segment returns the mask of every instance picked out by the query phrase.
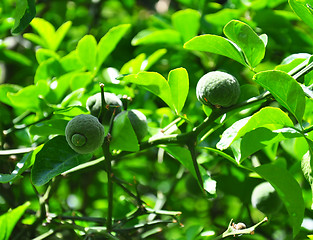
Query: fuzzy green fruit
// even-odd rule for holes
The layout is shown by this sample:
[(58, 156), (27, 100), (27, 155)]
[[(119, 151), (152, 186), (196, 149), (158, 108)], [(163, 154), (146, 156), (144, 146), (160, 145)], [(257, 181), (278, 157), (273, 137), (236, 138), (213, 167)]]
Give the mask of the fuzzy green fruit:
[(270, 183), (268, 182), (263, 182), (255, 187), (252, 193), (251, 198), (251, 202), (253, 206), (253, 207), (258, 209), (262, 212), (266, 214), (271, 214), (276, 212), (281, 208), (282, 204), (282, 202), (277, 193)]
[[(113, 93), (104, 92), (104, 96), (105, 107), (105, 111), (103, 114), (103, 124), (107, 125), (109, 123), (114, 110), (116, 115), (122, 111), (122, 101)], [(90, 111), (91, 115), (96, 116), (94, 117), (99, 117), (99, 116), (101, 109), (101, 93), (98, 93), (88, 98), (86, 104), (87, 109)]]
[(66, 139), (69, 145), (72, 149), (78, 153), (83, 154), (90, 153), (94, 151), (102, 145), (104, 140), (104, 129), (103, 125), (99, 122), (97, 118), (91, 115), (82, 114), (75, 117), (69, 121), (66, 127), (65, 132)]
[(240, 94), (240, 85), (235, 77), (227, 73), (219, 71), (213, 71), (208, 73), (201, 77), (197, 84), (196, 91), (197, 97), (200, 102), (205, 105), (211, 106), (222, 107), (229, 107), (237, 102), (239, 98)]

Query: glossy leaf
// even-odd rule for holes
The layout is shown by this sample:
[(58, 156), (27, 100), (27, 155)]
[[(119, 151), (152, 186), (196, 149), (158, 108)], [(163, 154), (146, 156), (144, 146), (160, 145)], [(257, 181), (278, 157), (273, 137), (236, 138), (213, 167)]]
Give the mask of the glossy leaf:
[(184, 48), (191, 50), (194, 50), (208, 52), (218, 54), (232, 59), (244, 65), (245, 66), (247, 66), (243, 55), (240, 49), (233, 43), (229, 40), (220, 36), (205, 34), (207, 35), (203, 35), (192, 38), (192, 39), (185, 43)]
[(239, 164), (248, 157), (254, 153), (260, 150), (273, 144), (287, 139), (291, 139), (295, 138), (302, 137), (302, 134), (292, 128), (286, 128), (275, 130), (271, 130), (265, 127), (259, 127), (247, 133), (240, 139), (234, 142), (231, 146), (233, 152), (236, 160), (238, 164)]
[(301, 123), (305, 108), (305, 95), (300, 85), (296, 80), (286, 73), (281, 71), (273, 70), (264, 71), (254, 75), (253, 79), (272, 94), (277, 101), (283, 106), (291, 113), (295, 116), (298, 122)]
[(178, 68), (171, 71), (170, 72), (168, 78), (168, 82), (170, 87), (172, 98), (173, 103), (177, 114), (179, 114), (182, 110), (186, 100), (189, 90), (189, 78), (186, 69), (182, 68)]
[(311, 205), (311, 209), (313, 209), (313, 167), (312, 169), (313, 155), (312, 149), (313, 145), (311, 140), (310, 143), (311, 146), (307, 152), (303, 157), (301, 161), (301, 167), (303, 174), (305, 178), (308, 182), (311, 188), (312, 196)]
[(42, 149), (37, 153), (35, 161), (31, 172), (32, 182), (37, 186), (41, 186), (49, 182), (53, 178), (61, 174), (66, 171), (90, 160), (93, 154), (79, 154), (70, 148), (64, 136), (57, 136), (45, 143)]
[(139, 151), (139, 146), (137, 138), (130, 121), (127, 115), (126, 111), (119, 114), (115, 117), (112, 132), (112, 139), (110, 143), (110, 150), (116, 150), (129, 151), (134, 152)]
[(165, 29), (163, 30), (158, 30), (152, 31), (148, 30), (144, 30), (138, 33), (134, 38), (131, 43), (135, 46), (139, 45), (154, 44), (171, 44), (175, 45), (177, 44), (181, 44), (181, 38), (180, 33), (174, 30), (170, 29)]
[(270, 182), (277, 192), (282, 200), (289, 214), (291, 225), (293, 229), (293, 237), (295, 237), (299, 231), (304, 217), (304, 211), (305, 207), (304, 202), (302, 195), (302, 190), (298, 183), (290, 173), (285, 169), (272, 164), (265, 164), (253, 169), (257, 173), (263, 178), (269, 182)]
[(79, 41), (76, 49), (77, 51), (77, 55), (81, 63), (85, 66), (87, 70), (92, 71), (94, 71), (96, 67), (97, 55), (97, 43), (95, 38), (91, 35), (86, 35)]
[(15, 22), (13, 27), (11, 31), (13, 35), (14, 34), (17, 34), (23, 31), (29, 24), (35, 16), (36, 15), (36, 11), (35, 0), (18, 0), (16, 3), (16, 7), (14, 19), (15, 19)]
[(107, 57), (115, 48), (121, 39), (126, 33), (130, 27), (132, 25), (128, 24), (123, 24), (112, 28), (100, 39), (97, 50), (98, 53), (97, 66), (99, 68)]
[(62, 76), (65, 72), (60, 62), (60, 61), (55, 58), (50, 58), (45, 61), (42, 62), (38, 67), (35, 74), (34, 82), (36, 83), (42, 80), (49, 82), (50, 81), (54, 78), (57, 77)]
[(123, 79), (124, 81), (134, 83), (139, 85), (162, 99), (168, 106), (174, 110), (175, 110), (173, 103), (171, 94), (171, 90), (167, 80), (161, 75), (159, 73), (153, 72), (139, 72), (141, 73), (125, 76)]
[(191, 9), (186, 9), (184, 10), (178, 11), (172, 15), (172, 23), (175, 29), (181, 34), (183, 42), (185, 42), (189, 40), (193, 37), (197, 35), (200, 27), (200, 14), (198, 11)]
[(313, 23), (313, 1), (311, 0), (300, 0), (302, 1), (296, 0), (288, 0), (289, 4), (294, 12), (309, 26), (312, 27)]
[(19, 108), (27, 109), (37, 112), (40, 108), (40, 99), (41, 97), (46, 95), (49, 91), (49, 86), (44, 81), (40, 81), (35, 85), (30, 85), (22, 89), (16, 93), (8, 93), (8, 97), (10, 100), (12, 104), (12, 106)]
[(265, 47), (264, 43), (254, 31), (251, 27), (244, 23), (240, 21), (236, 20), (232, 20), (225, 26), (223, 31), (227, 38), (234, 42), (236, 45), (240, 47), (245, 57), (247, 63), (253, 68), (257, 66), (261, 61), (264, 57), (265, 53)]
[(257, 128), (261, 127), (265, 127), (271, 130), (278, 129), (285, 127), (292, 127), (293, 123), (286, 113), (281, 110), (282, 109), (271, 107), (266, 107), (249, 117), (240, 120), (236, 122), (223, 133), (221, 139), (217, 144), (217, 148), (223, 150), (229, 147), (233, 142), (241, 137), (247, 133)]
[(8, 105), (12, 105), (10, 98), (8, 97), (8, 93), (16, 93), (22, 89), (22, 87), (17, 85), (11, 84), (1, 84), (0, 87), (0, 102), (1, 102)]
[(32, 125), (29, 130), (32, 135), (44, 136), (55, 135), (64, 135), (65, 131), (65, 128), (68, 122), (67, 120), (61, 119), (51, 119)]
[(12, 232), (16, 224), (30, 205), (30, 202), (27, 202), (20, 206), (19, 206), (12, 210), (10, 210), (4, 214), (0, 216), (0, 230), (1, 228), (0, 235), (0, 239), (3, 240), (9, 240)]

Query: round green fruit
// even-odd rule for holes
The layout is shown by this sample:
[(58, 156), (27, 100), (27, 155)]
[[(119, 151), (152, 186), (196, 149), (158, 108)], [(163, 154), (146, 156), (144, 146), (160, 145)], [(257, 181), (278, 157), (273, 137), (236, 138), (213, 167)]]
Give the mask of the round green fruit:
[[(103, 124), (107, 125), (109, 123), (114, 110), (115, 110), (115, 114), (121, 113), (122, 109), (122, 102), (114, 93), (110, 93), (106, 92), (104, 94), (105, 111), (103, 114)], [(101, 109), (101, 93), (98, 93), (88, 98), (86, 104), (87, 109), (90, 111), (91, 115), (96, 116), (94, 117), (99, 117), (99, 116)]]
[(238, 101), (240, 94), (240, 85), (235, 77), (227, 73), (219, 71), (213, 71), (208, 73), (201, 77), (197, 84), (196, 91), (197, 97), (200, 102), (205, 105), (211, 106), (222, 107), (229, 107), (233, 105)]
[(90, 153), (94, 151), (102, 145), (104, 140), (104, 129), (103, 125), (99, 122), (97, 118), (91, 115), (82, 114), (75, 117), (69, 121), (66, 127), (65, 132), (66, 139), (69, 145), (72, 149), (78, 153), (83, 154)]
[(268, 182), (263, 182), (255, 187), (252, 193), (251, 198), (251, 202), (253, 207), (256, 208), (262, 212), (266, 214), (271, 214), (276, 212), (281, 208), (282, 204), (282, 202), (277, 193), (270, 183)]

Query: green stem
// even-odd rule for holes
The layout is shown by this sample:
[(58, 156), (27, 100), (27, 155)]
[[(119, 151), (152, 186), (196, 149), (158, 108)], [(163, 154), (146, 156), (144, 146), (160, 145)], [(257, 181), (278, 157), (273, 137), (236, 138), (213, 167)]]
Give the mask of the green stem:
[(191, 154), (192, 160), (196, 175), (198, 179), (199, 184), (201, 189), (203, 189), (203, 182), (199, 167), (196, 156), (195, 145), (196, 147), (196, 142), (197, 141), (193, 140), (189, 142), (188, 141), (187, 146)]

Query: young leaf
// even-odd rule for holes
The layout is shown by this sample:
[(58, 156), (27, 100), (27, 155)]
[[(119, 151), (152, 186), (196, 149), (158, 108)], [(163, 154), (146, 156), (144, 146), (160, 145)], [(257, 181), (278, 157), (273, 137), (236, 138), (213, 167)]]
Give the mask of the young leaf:
[(1, 228), (0, 235), (0, 239), (3, 240), (9, 240), (10, 238), (10, 236), (16, 224), (22, 216), (26, 210), (30, 205), (30, 202), (27, 202), (22, 205), (0, 216), (0, 230)]
[(135, 46), (141, 45), (152, 44), (170, 44), (174, 45), (181, 44), (181, 38), (180, 33), (174, 30), (170, 29), (165, 29), (163, 30), (155, 30), (157, 31), (144, 30), (138, 33), (133, 39), (131, 43)]
[(302, 1), (296, 0), (288, 0), (289, 4), (294, 12), (309, 26), (312, 27), (313, 21), (313, 4), (312, 0), (300, 0)]
[(172, 23), (175, 29), (181, 34), (183, 42), (185, 42), (189, 40), (193, 37), (197, 35), (199, 30), (200, 24), (200, 14), (198, 11), (191, 9), (184, 9), (186, 10), (182, 10), (178, 11), (172, 15)]
[(11, 31), (13, 35), (14, 34), (17, 34), (23, 31), (29, 24), (35, 16), (36, 14), (35, 0), (18, 0), (16, 3), (15, 21), (14, 25)]
[(80, 61), (86, 68), (88, 70), (92, 72), (94, 71), (96, 67), (97, 55), (97, 43), (95, 38), (91, 35), (86, 35), (79, 41), (76, 49), (77, 51), (77, 55)]
[(123, 78), (124, 81), (134, 83), (139, 85), (159, 97), (173, 110), (175, 110), (171, 94), (171, 90), (167, 80), (161, 75), (159, 73), (153, 72), (141, 72), (137, 74), (128, 75)]
[(263, 87), (269, 91), (281, 105), (285, 107), (289, 112), (293, 114), (299, 123), (301, 124), (305, 108), (305, 95), (300, 85), (296, 80), (286, 73), (281, 71), (273, 70), (268, 70), (270, 71), (265, 71), (258, 73), (254, 75), (253, 79)]
[(68, 21), (64, 23), (56, 30), (55, 34), (54, 45), (54, 49), (57, 50), (62, 41), (72, 25), (72, 22), (70, 21)]
[(281, 110), (282, 109), (271, 107), (266, 107), (249, 117), (240, 120), (236, 122), (223, 133), (220, 141), (216, 145), (218, 149), (223, 150), (229, 147), (233, 142), (241, 137), (247, 133), (255, 129), (260, 127), (264, 127), (268, 128), (272, 130), (277, 129), (284, 127), (292, 127), (293, 123), (286, 113)]
[(282, 200), (289, 214), (290, 219), (293, 230), (293, 236), (295, 237), (299, 231), (304, 217), (304, 212), (305, 208), (304, 201), (302, 195), (302, 190), (298, 183), (291, 174), (290, 172), (285, 169), (272, 164), (265, 164), (253, 169), (257, 173), (263, 178), (269, 182), (275, 189)]
[(42, 40), (42, 47), (55, 51), (57, 50), (56, 47), (57, 47), (55, 44), (55, 29), (53, 25), (49, 22), (43, 19), (39, 18), (34, 18), (31, 23), (30, 23), (33, 28), (38, 34)]
[(41, 186), (49, 182), (53, 178), (72, 168), (77, 166), (90, 160), (92, 156), (91, 154), (79, 154), (72, 150), (68, 144), (64, 136), (59, 135), (55, 137), (44, 144), (43, 148), (37, 153), (35, 161), (31, 172), (32, 182), (37, 186)]
[(247, 65), (241, 51), (234, 43), (227, 39), (219, 36), (207, 34), (205, 35), (197, 36), (193, 38), (184, 44), (184, 48), (191, 50), (203, 51), (218, 54), (232, 59), (244, 65), (244, 66), (248, 66)]
[(173, 103), (177, 114), (179, 114), (183, 108), (184, 105), (189, 91), (189, 80), (187, 71), (183, 68), (178, 68), (171, 71), (170, 72), (168, 78), (168, 83), (170, 87), (172, 98)]
[(121, 39), (125, 34), (130, 27), (132, 25), (128, 24), (123, 24), (118, 26), (117, 26), (110, 29), (100, 40), (98, 46), (97, 53), (98, 51), (97, 67), (100, 68), (102, 64), (107, 57), (115, 48)]
[(118, 114), (114, 120), (114, 122), (112, 132), (112, 139), (110, 143), (110, 150), (118, 150), (135, 152), (139, 150), (139, 146), (138, 142), (137, 137), (134, 131), (131, 123), (127, 115), (127, 112), (123, 112), (119, 114)]
[(265, 47), (264, 43), (253, 30), (251, 27), (244, 23), (237, 20), (231, 20), (224, 28), (224, 34), (233, 42), (240, 47), (245, 57), (248, 64), (253, 68), (257, 66), (261, 61), (264, 57), (265, 53)]

